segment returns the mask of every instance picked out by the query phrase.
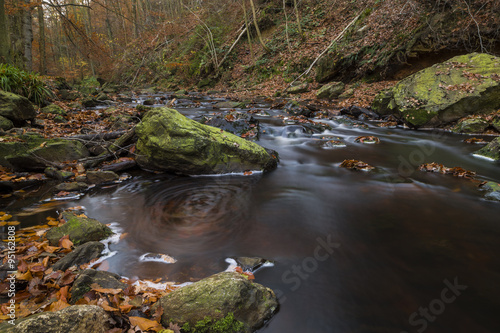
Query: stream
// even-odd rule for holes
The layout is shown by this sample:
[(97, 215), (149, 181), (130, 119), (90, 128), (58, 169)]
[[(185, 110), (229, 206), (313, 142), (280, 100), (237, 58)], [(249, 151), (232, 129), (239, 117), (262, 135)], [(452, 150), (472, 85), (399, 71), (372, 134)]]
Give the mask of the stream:
[[(254, 114), (261, 127), (258, 144), (279, 152), (281, 162), (276, 170), (265, 174), (185, 177), (134, 172), (131, 180), (93, 189), (79, 199), (54, 203), (52, 209), (38, 212), (39, 202), (20, 202), (8, 207), (26, 227), (43, 221), (65, 207), (84, 206), (87, 215), (104, 223), (112, 223), (124, 233), (121, 240), (109, 247), (117, 254), (107, 259), (108, 270), (130, 278), (163, 279), (180, 282), (194, 281), (225, 270), (227, 257), (254, 256), (274, 261), (274, 267), (265, 267), (255, 272), (256, 282), (271, 288), (279, 295), (280, 310), (259, 333), (297, 332), (498, 332), (500, 303), (500, 203), (486, 200), (475, 183), (467, 179), (415, 170), (422, 163), (438, 162), (448, 167), (459, 166), (476, 172), (479, 180), (500, 182), (500, 165), (471, 156), (481, 146), (462, 143), (467, 136), (437, 131), (417, 131), (400, 128), (382, 128), (372, 121), (361, 127), (351, 127), (333, 120), (319, 119), (331, 126), (331, 130), (313, 135), (285, 126), (277, 116), (287, 114), (264, 103), (256, 107), (268, 112)], [(210, 106), (211, 100), (202, 100), (198, 107), (177, 107), (187, 117), (197, 117), (215, 112)], [(338, 167), (344, 159), (358, 159), (376, 167), (376, 171), (364, 172)], [(176, 259), (175, 263), (143, 260), (146, 253), (162, 253)], [(346, 147), (323, 148), (324, 137), (340, 139)], [(354, 142), (361, 135), (373, 135), (380, 139), (380, 145)]]

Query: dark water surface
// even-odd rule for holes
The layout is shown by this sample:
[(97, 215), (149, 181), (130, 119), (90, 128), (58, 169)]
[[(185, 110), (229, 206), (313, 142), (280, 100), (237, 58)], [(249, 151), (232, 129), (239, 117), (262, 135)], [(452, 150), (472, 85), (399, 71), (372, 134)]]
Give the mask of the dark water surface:
[[(281, 306), (279, 312), (261, 331), (266, 333), (289, 332), (500, 332), (500, 203), (483, 200), (483, 195), (471, 181), (450, 176), (414, 171), (421, 162), (438, 162), (450, 167), (457, 166), (476, 171), (480, 179), (500, 182), (500, 165), (475, 158), (470, 154), (479, 147), (461, 143), (465, 137), (446, 133), (377, 128), (372, 123), (368, 129), (349, 128), (330, 121), (333, 131), (326, 133), (346, 141), (346, 148), (324, 149), (319, 136), (288, 137), (275, 118), (260, 117), (265, 132), (257, 143), (279, 151), (281, 159), (278, 169), (267, 174), (254, 174), (250, 176), (178, 177), (163, 175), (140, 175), (127, 182), (91, 192), (79, 200), (66, 204), (85, 206), (87, 215), (106, 223), (116, 222), (127, 236), (110, 248), (118, 253), (108, 260), (111, 271), (128, 277), (151, 278), (162, 277), (169, 280), (184, 282), (209, 276), (227, 268), (226, 258), (234, 256), (257, 256), (276, 261), (274, 267), (264, 268), (256, 273), (256, 280), (279, 293)], [(351, 171), (338, 166), (345, 159), (360, 159), (378, 168), (376, 172)], [(168, 254), (176, 259), (177, 263), (145, 262), (138, 259), (147, 252)], [(354, 143), (358, 135), (376, 135), (382, 142), (377, 145)], [(199, 115), (204, 110), (186, 109), (184, 113), (190, 116)]]

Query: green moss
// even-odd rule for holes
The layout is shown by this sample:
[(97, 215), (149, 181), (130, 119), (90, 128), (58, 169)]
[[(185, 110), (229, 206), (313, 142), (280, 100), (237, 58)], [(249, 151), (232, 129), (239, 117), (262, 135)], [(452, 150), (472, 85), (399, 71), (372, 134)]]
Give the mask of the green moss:
[(246, 329), (245, 325), (241, 322), (235, 319), (233, 313), (229, 313), (227, 316), (218, 320), (214, 320), (206, 316), (203, 320), (197, 322), (192, 328), (189, 323), (185, 323), (182, 327), (182, 330), (187, 333), (223, 333), (242, 332)]
[(65, 235), (69, 235), (69, 239), (76, 245), (79, 245), (89, 241), (99, 241), (111, 235), (112, 231), (105, 225), (94, 219), (83, 217), (79, 217), (72, 213), (67, 212), (63, 212), (63, 216), (66, 221), (64, 225), (50, 229), (46, 234), (47, 239), (49, 240), (50, 244), (56, 246), (60, 238), (61, 238)]

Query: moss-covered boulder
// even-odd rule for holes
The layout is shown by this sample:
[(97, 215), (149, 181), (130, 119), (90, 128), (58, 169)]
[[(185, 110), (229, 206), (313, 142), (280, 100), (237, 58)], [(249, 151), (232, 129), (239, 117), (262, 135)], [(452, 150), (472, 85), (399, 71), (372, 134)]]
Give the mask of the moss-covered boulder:
[(137, 162), (143, 169), (166, 171), (189, 175), (196, 174), (212, 174), (236, 172), (243, 172), (249, 170), (261, 170), (268, 171), (277, 167), (277, 153), (269, 151), (255, 143), (249, 141), (232, 134), (213, 127), (201, 124), (182, 115), (175, 110), (167, 108), (156, 108), (148, 112), (143, 118), (141, 123), (136, 126), (136, 132), (138, 139), (136, 146)]
[(78, 216), (71, 212), (63, 212), (62, 216), (66, 223), (59, 227), (55, 227), (47, 231), (46, 236), (52, 246), (57, 246), (60, 239), (65, 235), (69, 235), (69, 238), (75, 246), (91, 241), (99, 241), (108, 237), (112, 234), (111, 229), (97, 220), (82, 216)]
[(492, 127), (497, 131), (500, 132), (500, 115), (495, 115), (497, 116), (494, 116), (491, 122)]
[[(193, 284), (178, 289), (161, 298), (160, 303), (163, 309), (163, 314), (161, 320), (163, 326), (168, 327), (170, 322), (191, 327), (202, 324), (210, 326), (226, 321), (228, 325), (233, 325), (241, 327), (243, 331), (250, 332), (262, 326), (265, 320), (269, 319), (276, 311), (278, 307), (277, 298), (272, 290), (261, 285), (250, 281), (242, 275), (234, 272), (224, 272), (209, 277)], [(232, 323), (228, 322), (228, 317), (233, 319)]]
[(333, 99), (338, 97), (343, 93), (345, 88), (345, 84), (341, 82), (332, 82), (322, 86), (316, 93), (316, 97), (322, 99)]
[(12, 141), (8, 141), (8, 140), (0, 142), (0, 165), (10, 168), (12, 168), (11, 164), (7, 162), (6, 157), (12, 155), (16, 154), (20, 152), (25, 152), (36, 147), (40, 145), (47, 140), (38, 134), (25, 134), (18, 136), (12, 137)]
[(0, 130), (6, 131), (14, 127), (14, 126), (13, 122), (9, 119), (5, 117), (1, 116), (0, 117)]
[(458, 123), (452, 130), (453, 132), (458, 133), (464, 133), (468, 134), (475, 133), (483, 133), (489, 125), (489, 123), (485, 120), (481, 118), (467, 118), (458, 122)]
[(35, 118), (36, 112), (33, 106), (30, 101), (26, 98), (22, 96), (13, 93), (7, 92), (0, 90), (0, 115), (9, 119), (15, 122), (21, 122)]
[[(25, 170), (34, 171), (43, 170), (52, 163), (60, 163), (60, 162), (76, 160), (87, 157), (90, 154), (84, 144), (78, 141), (60, 139), (46, 140), (35, 137), (26, 139), (26, 144), (11, 142), (13, 143), (0, 144), (0, 152), (4, 150), (9, 153), (4, 156), (5, 166), (20, 170)], [(0, 164), (3, 162), (0, 158)], [(3, 150), (1, 146), (4, 146)]]
[(41, 112), (44, 113), (51, 114), (55, 114), (63, 116), (66, 116), (67, 114), (67, 113), (64, 109), (59, 106), (55, 104), (51, 104), (41, 109)]
[(474, 155), (478, 155), (479, 157), (483, 157), (496, 161), (500, 160), (500, 137), (498, 137), (494, 139), (484, 147), (474, 153)]
[(394, 87), (382, 92), (376, 97), (372, 107), (378, 113), (384, 115), (393, 114), (404, 121), (410, 126), (415, 128), (424, 127), (438, 127), (455, 121), (468, 115), (482, 113), (489, 113), (496, 110), (500, 107), (500, 58), (486, 54), (473, 53), (465, 55), (456, 56), (443, 63), (437, 64), (416, 73), (398, 82)]
[(293, 86), (287, 89), (287, 92), (290, 94), (295, 94), (304, 93), (309, 91), (309, 85), (308, 83), (305, 83), (294, 86)]
[(8, 324), (9, 328), (3, 331), (4, 327), (0, 328), (0, 332), (20, 333), (33, 332), (55, 333), (70, 332), (84, 332), (103, 333), (108, 331), (111, 327), (111, 317), (105, 312), (103, 308), (95, 305), (74, 305), (58, 311), (52, 312), (43, 312), (21, 319), (17, 320), (14, 326)]
[(102, 288), (109, 289), (126, 289), (128, 285), (120, 281), (120, 277), (118, 274), (102, 271), (91, 269), (86, 269), (77, 277), (70, 291), (71, 295), (70, 303), (73, 304), (83, 297), (85, 294), (91, 290), (91, 285), (95, 283)]

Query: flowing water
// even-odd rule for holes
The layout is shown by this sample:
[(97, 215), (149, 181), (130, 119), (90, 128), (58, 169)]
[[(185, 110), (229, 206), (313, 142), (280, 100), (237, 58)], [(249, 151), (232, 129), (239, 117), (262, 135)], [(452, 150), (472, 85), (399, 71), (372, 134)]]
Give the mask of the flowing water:
[[(500, 182), (500, 165), (473, 157), (471, 153), (480, 147), (463, 143), (464, 136), (440, 132), (380, 128), (371, 123), (365, 128), (351, 128), (333, 121), (326, 121), (333, 129), (320, 135), (307, 135), (286, 127), (275, 116), (283, 113), (279, 110), (267, 110), (271, 116), (258, 116), (263, 132), (258, 143), (279, 152), (281, 161), (277, 170), (265, 174), (187, 177), (138, 173), (132, 180), (91, 191), (80, 199), (63, 204), (67, 206), (83, 205), (88, 215), (105, 223), (115, 222), (126, 236), (110, 248), (117, 253), (108, 260), (109, 270), (130, 278), (161, 278), (181, 282), (189, 282), (225, 270), (227, 257), (254, 256), (275, 261), (274, 267), (266, 267), (255, 273), (256, 281), (275, 290), (280, 299), (280, 310), (260, 331), (266, 333), (297, 332), (498, 332), (500, 328), (498, 312), (500, 308), (500, 203), (485, 200), (473, 181), (446, 175), (416, 171), (418, 164), (436, 161), (450, 167), (457, 166), (476, 171), (479, 179)], [(338, 166), (345, 159), (358, 159), (377, 167), (373, 172), (353, 171)], [(145, 261), (140, 258), (147, 253), (164, 253), (176, 259), (175, 263)], [(323, 136), (339, 137), (347, 147), (326, 149), (321, 146)], [(178, 109), (189, 117), (215, 112), (203, 105), (199, 108)], [(354, 142), (359, 135), (376, 135), (382, 143), (371, 145)], [(38, 221), (46, 217), (38, 214)]]

